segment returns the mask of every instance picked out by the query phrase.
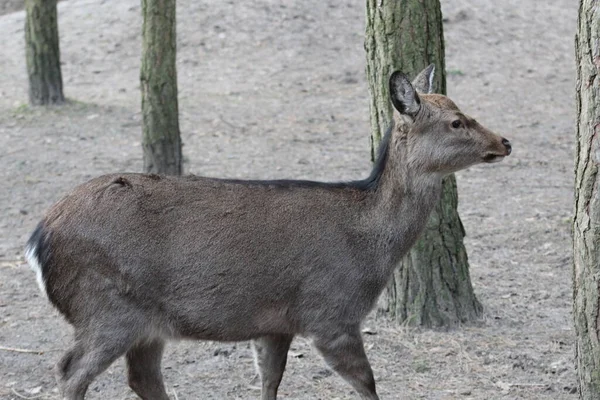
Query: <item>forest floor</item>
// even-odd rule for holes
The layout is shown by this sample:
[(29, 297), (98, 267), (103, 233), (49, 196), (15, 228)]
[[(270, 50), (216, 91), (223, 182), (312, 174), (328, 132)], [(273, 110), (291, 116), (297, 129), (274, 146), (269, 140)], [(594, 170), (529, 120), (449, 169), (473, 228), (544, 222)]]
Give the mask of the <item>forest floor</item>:
[[(571, 304), (571, 230), (574, 141), (574, 40), (577, 6), (574, 0), (443, 0), (449, 94), (464, 111), (513, 142), (514, 153), (500, 164), (477, 166), (458, 174), (460, 204), (475, 291), (486, 310), (482, 321), (450, 331), (421, 330), (398, 326), (383, 317), (371, 316), (365, 324), (377, 333), (364, 338), (382, 399), (576, 399)], [(364, 2), (331, 0), (278, 1), (272, 0), (230, 1), (178, 0), (178, 61), (180, 112), (186, 171), (201, 175), (246, 178), (305, 178), (321, 180), (342, 180), (365, 177), (370, 169), (369, 153), (368, 94), (364, 70)], [(0, 64), (0, 399), (58, 399), (52, 368), (71, 339), (71, 329), (39, 293), (33, 274), (23, 262), (23, 244), (47, 208), (75, 185), (101, 173), (141, 170), (139, 68), (141, 19), (140, 0), (72, 0), (59, 3), (60, 42), (65, 92), (71, 104), (47, 109), (28, 107), (24, 46), (24, 11), (10, 12), (22, 2), (5, 1), (0, 8), (0, 30), (3, 34)], [(164, 358), (164, 376), (172, 399), (255, 399), (260, 397), (248, 343), (185, 342), (169, 346)], [(281, 399), (357, 399), (349, 386), (329, 371), (305, 339), (295, 340), (281, 389)], [(121, 359), (91, 385), (88, 399), (135, 399), (127, 384)]]

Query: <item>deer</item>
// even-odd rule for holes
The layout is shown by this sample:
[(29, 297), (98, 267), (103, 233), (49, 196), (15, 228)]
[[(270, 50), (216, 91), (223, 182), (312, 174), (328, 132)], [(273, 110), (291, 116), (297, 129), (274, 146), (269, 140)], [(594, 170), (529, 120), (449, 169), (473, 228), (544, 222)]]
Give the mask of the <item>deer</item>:
[(434, 65), (429, 65), (412, 81), (398, 70), (388, 78), (394, 118), (381, 143), (371, 173), (366, 179), (346, 182), (321, 182), (298, 180), (239, 180), (193, 176), (165, 176), (152, 174), (120, 173), (97, 177), (77, 187), (49, 209), (25, 245), (25, 254), (43, 293), (74, 329), (74, 342), (54, 368), (63, 399), (82, 400), (91, 382), (119, 357), (125, 355), (129, 387), (144, 400), (168, 400), (160, 367), (165, 342), (187, 339), (233, 342), (251, 341), (263, 400), (276, 400), (292, 339), (299, 335), (310, 339), (327, 364), (348, 382), (361, 399), (378, 400), (374, 376), (363, 345), (360, 327), (386, 286), (398, 262), (416, 241), (440, 195), (443, 176), (479, 163), (494, 163), (511, 154), (511, 143), (465, 114), (447, 96), (432, 93)]

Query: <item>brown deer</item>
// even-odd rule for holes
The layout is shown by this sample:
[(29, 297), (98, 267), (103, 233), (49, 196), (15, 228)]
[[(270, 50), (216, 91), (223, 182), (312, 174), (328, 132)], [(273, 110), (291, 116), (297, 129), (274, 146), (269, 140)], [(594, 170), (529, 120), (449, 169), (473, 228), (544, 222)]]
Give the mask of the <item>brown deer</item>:
[(349, 383), (363, 399), (378, 400), (373, 375), (363, 347), (360, 325), (376, 303), (400, 258), (410, 249), (422, 230), (440, 194), (442, 176), (478, 163), (499, 161), (511, 153), (510, 143), (461, 112), (447, 96), (430, 94), (434, 66), (429, 66), (411, 83), (403, 73), (395, 72), (390, 79), (390, 97), (395, 109), (394, 122), (382, 142), (372, 173), (367, 179), (342, 184), (292, 180), (266, 181), (230, 180), (191, 176), (180, 177), (139, 174), (117, 174), (101, 176), (78, 187), (50, 209), (27, 243), (26, 255), (44, 293), (74, 328), (74, 343), (58, 363), (56, 371), (61, 393), (68, 400), (83, 399), (90, 382), (120, 356), (126, 356), (129, 385), (142, 399), (168, 400), (161, 373), (161, 359), (165, 341), (183, 339), (253, 342), (256, 365), (262, 381), (262, 400), (275, 400), (285, 367), (288, 349), (295, 335), (309, 336), (328, 364)]

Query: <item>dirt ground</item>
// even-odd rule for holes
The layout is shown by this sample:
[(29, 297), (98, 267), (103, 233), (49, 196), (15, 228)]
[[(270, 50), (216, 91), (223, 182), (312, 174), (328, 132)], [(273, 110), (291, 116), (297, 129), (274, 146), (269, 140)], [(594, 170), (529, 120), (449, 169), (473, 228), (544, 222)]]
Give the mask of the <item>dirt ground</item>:
[[(577, 8), (574, 0), (443, 0), (449, 93), (464, 111), (511, 140), (515, 152), (501, 164), (474, 167), (459, 174), (460, 211), (465, 226), (474, 288), (485, 309), (485, 317), (478, 323), (448, 332), (399, 328), (385, 318), (373, 315), (365, 324), (377, 333), (365, 338), (382, 399), (577, 399), (571, 319), (571, 225), (574, 140), (574, 66), (573, 45)], [(280, 1), (272, 0), (228, 1), (178, 0), (178, 63), (180, 109), (186, 171), (202, 175), (247, 178), (301, 178), (335, 180), (365, 177), (369, 170), (368, 92), (364, 74), (364, 2), (329, 0)], [(139, 0), (71, 0), (58, 4), (65, 93), (73, 102), (61, 108), (33, 109), (26, 106), (27, 87), (23, 43), (23, 11), (12, 12), (20, 1), (0, 1), (0, 30), (3, 34), (0, 62), (0, 399), (58, 399), (52, 368), (70, 340), (71, 330), (39, 293), (33, 275), (22, 259), (23, 244), (45, 210), (75, 185), (101, 173), (141, 170), (139, 68), (141, 18)], [(164, 357), (164, 376), (172, 399), (244, 399), (260, 397), (248, 344), (186, 342), (170, 345)], [(356, 399), (352, 389), (327, 368), (305, 339), (295, 340), (280, 395), (284, 399)], [(136, 399), (126, 384), (123, 362), (119, 361), (91, 385), (88, 399)]]
[(0, 15), (6, 14), (9, 13), (23, 9), (24, 7), (25, 0), (1, 0), (0, 3)]

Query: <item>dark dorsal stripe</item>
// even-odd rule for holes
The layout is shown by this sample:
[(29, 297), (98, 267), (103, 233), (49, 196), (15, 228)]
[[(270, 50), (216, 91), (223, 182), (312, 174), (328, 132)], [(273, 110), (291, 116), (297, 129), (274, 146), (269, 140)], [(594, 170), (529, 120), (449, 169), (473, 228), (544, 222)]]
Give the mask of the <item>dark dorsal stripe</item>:
[[(313, 188), (336, 189), (351, 189), (367, 191), (376, 189), (385, 168), (388, 158), (390, 137), (393, 127), (393, 122), (386, 132), (380, 144), (378, 151), (378, 155), (373, 166), (371, 173), (366, 179), (346, 182), (324, 182), (305, 180), (252, 180), (232, 179), (210, 178), (213, 180), (225, 183), (253, 186), (254, 185), (265, 186), (284, 189), (291, 188)], [(196, 177), (192, 175), (187, 178), (195, 179)]]

